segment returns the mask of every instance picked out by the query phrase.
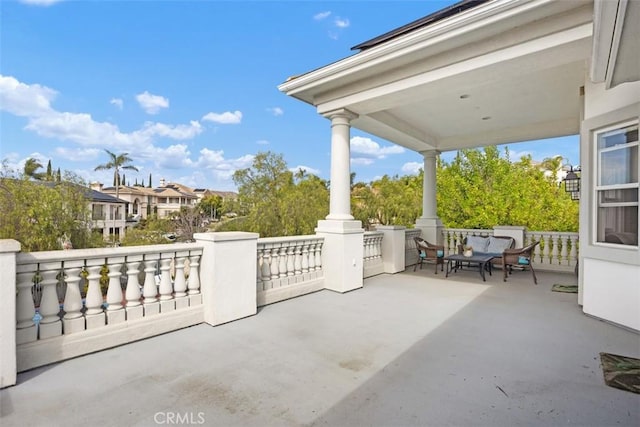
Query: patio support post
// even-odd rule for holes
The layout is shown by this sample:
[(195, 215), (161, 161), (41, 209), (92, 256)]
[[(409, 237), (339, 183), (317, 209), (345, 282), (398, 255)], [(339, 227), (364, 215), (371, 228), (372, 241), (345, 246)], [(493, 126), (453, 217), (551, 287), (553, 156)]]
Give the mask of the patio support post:
[(358, 117), (355, 113), (344, 109), (326, 112), (324, 116), (331, 120), (331, 170), (330, 211), (325, 220), (320, 220), (316, 229), (317, 235), (324, 237), (324, 244), (322, 254), (322, 262), (325, 279), (325, 288), (339, 292), (345, 292), (362, 287), (363, 283), (363, 252), (364, 232), (361, 222), (354, 219), (350, 211), (350, 121)]
[(257, 314), (257, 290), (256, 286), (257, 264), (257, 245), (258, 233), (238, 232), (216, 232), (214, 233), (195, 233), (194, 238), (198, 243), (203, 245), (203, 251), (200, 263), (200, 279), (204, 310), (204, 321), (213, 326)]
[(437, 214), (436, 187), (436, 160), (439, 152), (435, 150), (421, 152), (424, 159), (423, 196), (422, 216), (416, 220), (416, 227), (422, 230), (422, 238), (432, 243), (442, 244), (443, 240), (443, 226), (441, 221)]
[(2, 286), (0, 286), (0, 344), (0, 384), (0, 388), (4, 388), (10, 386), (15, 385), (17, 380), (16, 331), (17, 320), (16, 313), (16, 256), (22, 247), (18, 241), (10, 239), (4, 239), (0, 241), (0, 271), (2, 271)]

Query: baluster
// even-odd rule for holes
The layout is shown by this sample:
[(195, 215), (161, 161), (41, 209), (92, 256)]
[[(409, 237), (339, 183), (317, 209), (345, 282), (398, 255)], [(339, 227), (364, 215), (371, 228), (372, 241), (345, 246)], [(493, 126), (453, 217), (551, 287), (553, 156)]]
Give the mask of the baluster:
[(295, 243), (292, 243), (288, 246), (287, 251), (287, 276), (293, 276), (295, 273), (294, 260), (295, 254), (294, 250), (295, 246), (294, 247)]
[(301, 275), (302, 273), (302, 242), (297, 242), (299, 243), (296, 243), (295, 251), (295, 255), (294, 266), (295, 275)]
[(158, 301), (157, 294), (158, 296), (158, 291), (157, 286), (155, 282), (155, 273), (157, 269), (157, 261), (152, 259), (153, 260), (144, 260), (144, 267), (145, 276), (143, 288), (144, 304), (154, 303)]
[(558, 264), (563, 265), (569, 265), (568, 254), (568, 243), (569, 237), (566, 235), (561, 235), (560, 238), (561, 243), (560, 254), (560, 258), (558, 262)]
[(187, 295), (186, 290), (187, 288), (184, 273), (185, 264), (186, 257), (183, 256), (175, 258), (175, 278), (174, 285), (175, 297), (179, 298), (183, 297)]
[(159, 287), (160, 301), (165, 301), (173, 299), (173, 288), (170, 275), (170, 271), (172, 259), (170, 258), (162, 258), (160, 261), (161, 278)]
[(126, 304), (127, 308), (131, 307), (135, 307), (141, 305), (141, 300), (140, 285), (138, 277), (139, 271), (140, 262), (137, 260), (133, 260), (132, 261), (133, 257), (128, 257), (126, 265), (127, 269), (126, 273), (128, 277), (126, 290), (125, 292)]
[(66, 292), (65, 292), (63, 309), (65, 313), (63, 317), (64, 335), (85, 330), (85, 322), (82, 316), (82, 300), (80, 288), (80, 283), (83, 279), (80, 275), (83, 270), (79, 267), (65, 268), (64, 279), (66, 283)]
[[(57, 294), (57, 288), (59, 269), (49, 269), (39, 272), (42, 278), (41, 283), (43, 289), (41, 303), (39, 308), (39, 312), (42, 317), (40, 321), (39, 334), (39, 339), (44, 339), (61, 335), (62, 333), (62, 324), (59, 316), (60, 310), (60, 305)], [(47, 265), (43, 268), (62, 267), (59, 263), (52, 263)], [(40, 268), (44, 267), (41, 264)]]
[(175, 299), (176, 309), (181, 309), (189, 307), (189, 300), (187, 297), (187, 286), (185, 276), (185, 269), (186, 255), (188, 255), (188, 252), (180, 252), (176, 254), (175, 263), (175, 278), (174, 285)]
[(559, 252), (558, 248), (559, 236), (556, 234), (550, 236), (550, 241), (551, 239), (552, 243), (550, 258), (550, 262), (548, 262), (552, 265), (557, 264), (559, 264)]
[(301, 269), (302, 267), (302, 273), (308, 273), (309, 269), (308, 268), (309, 265), (308, 260), (308, 254), (309, 256), (308, 249), (309, 245), (307, 244), (303, 244), (302, 247), (302, 258), (301, 263), (302, 261)]
[(577, 236), (573, 236), (570, 240), (570, 250), (569, 261), (570, 265), (574, 263), (573, 262), (577, 260), (578, 255), (577, 248)]
[(114, 257), (107, 260), (109, 270), (108, 275), (109, 279), (107, 293), (107, 312), (106, 310), (108, 324), (115, 324), (124, 322), (126, 319), (126, 314), (123, 308), (123, 296), (121, 280), (122, 272), (121, 272), (124, 261), (124, 257)]
[(190, 261), (190, 271), (188, 285), (188, 295), (195, 295), (200, 294), (200, 286), (199, 267), (200, 255), (194, 255), (189, 257)]
[(383, 236), (379, 236), (377, 241), (376, 248), (376, 256), (377, 258), (381, 258), (382, 256), (382, 248)]
[(309, 253), (309, 271), (313, 272), (314, 271), (316, 270), (315, 253), (316, 253), (317, 242), (313, 242), (310, 246)]
[(316, 270), (321, 270), (322, 268), (322, 253), (323, 241), (321, 241), (316, 245), (315, 258), (315, 265)]
[(158, 259), (159, 255), (157, 254), (151, 254), (149, 255), (145, 255), (144, 266), (144, 270), (145, 276), (143, 288), (143, 316), (149, 316), (154, 315), (159, 313), (160, 307), (158, 300), (158, 286), (155, 279), (155, 274), (157, 270)]
[[(88, 288), (85, 301), (86, 310), (85, 314), (86, 322), (86, 328), (91, 329), (97, 327), (105, 326), (105, 315), (102, 307), (103, 303), (103, 298), (100, 283), (101, 276), (100, 272), (103, 266), (99, 265), (88, 265), (86, 269), (88, 273), (87, 279), (88, 281)], [(92, 264), (99, 262), (96, 259)]]
[(287, 276), (287, 247), (283, 245), (280, 249), (279, 252), (279, 277), (282, 278)]
[(264, 247), (261, 249), (262, 261), (261, 272), (261, 276), (263, 284), (269, 281), (271, 277), (270, 260), (270, 250)]
[[(162, 313), (175, 310), (175, 302), (173, 298), (173, 284), (172, 286), (170, 271), (173, 258), (173, 254), (162, 254), (160, 261), (161, 278), (159, 287), (160, 301), (160, 312)], [(169, 255), (172, 258), (162, 258)]]
[(108, 275), (109, 279), (107, 293), (107, 311), (113, 311), (123, 309), (122, 302), (123, 299), (121, 281), (120, 282), (121, 275), (122, 263), (112, 263), (113, 259), (109, 259), (108, 269), (109, 269)]
[[(27, 272), (22, 272), (17, 274), (17, 283), (16, 318), (17, 322), (16, 327), (16, 340), (17, 344), (21, 344), (37, 340), (37, 329), (34, 320), (36, 311), (32, 291), (33, 286), (34, 270)], [(28, 266), (34, 268), (36, 266)]]
[(279, 276), (279, 265), (278, 252), (278, 248), (272, 248), (270, 252), (271, 256), (271, 280), (276, 280)]

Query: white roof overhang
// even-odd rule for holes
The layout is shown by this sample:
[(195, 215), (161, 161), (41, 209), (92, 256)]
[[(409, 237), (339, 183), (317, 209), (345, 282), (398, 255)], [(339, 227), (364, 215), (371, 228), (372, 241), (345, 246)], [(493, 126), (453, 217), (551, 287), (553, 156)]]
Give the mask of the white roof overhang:
[(574, 134), (579, 132), (580, 102), (580, 87), (584, 85), (592, 46), (592, 0), (565, 1), (545, 0), (494, 0), (398, 37), (322, 68), (291, 79), (278, 87), (282, 92), (316, 106), (319, 114), (345, 108), (359, 115), (352, 122), (352, 126), (416, 151), (435, 149), (442, 151)]
[(591, 80), (595, 82), (605, 82), (608, 89), (623, 83), (636, 81), (640, 80), (640, 1), (616, 0), (595, 0), (594, 7), (594, 30), (591, 67), (590, 74)]

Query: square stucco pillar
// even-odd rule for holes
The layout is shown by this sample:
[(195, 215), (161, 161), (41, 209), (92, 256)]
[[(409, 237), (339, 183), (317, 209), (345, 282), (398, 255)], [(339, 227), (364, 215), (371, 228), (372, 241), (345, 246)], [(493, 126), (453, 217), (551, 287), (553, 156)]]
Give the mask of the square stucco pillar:
[(423, 191), (423, 199), (422, 216), (416, 220), (415, 228), (420, 229), (422, 238), (433, 244), (443, 244), (443, 232), (444, 228), (440, 219), (437, 215), (436, 184), (436, 174), (437, 164), (436, 162), (439, 152), (435, 150), (421, 152), (424, 158)]
[(257, 240), (259, 236), (257, 233), (237, 232), (218, 232), (216, 233), (197, 233), (193, 235), (196, 241), (204, 246), (200, 266), (201, 291), (203, 297), (204, 313), (204, 322), (214, 326), (257, 314)]
[(316, 229), (316, 235), (324, 237), (324, 242), (322, 254), (322, 262), (325, 279), (325, 288), (342, 293), (363, 287), (363, 266), (364, 232), (360, 221), (353, 220), (349, 221), (320, 220)]
[(0, 240), (0, 269), (1, 273), (0, 286), (0, 388), (16, 385), (17, 375), (16, 346), (16, 254), (20, 251), (21, 247), (19, 242), (11, 239)]
[(376, 231), (382, 232), (384, 236), (382, 242), (382, 255), (384, 270), (385, 273), (395, 273), (405, 271), (405, 234), (406, 227), (402, 226), (377, 226)]

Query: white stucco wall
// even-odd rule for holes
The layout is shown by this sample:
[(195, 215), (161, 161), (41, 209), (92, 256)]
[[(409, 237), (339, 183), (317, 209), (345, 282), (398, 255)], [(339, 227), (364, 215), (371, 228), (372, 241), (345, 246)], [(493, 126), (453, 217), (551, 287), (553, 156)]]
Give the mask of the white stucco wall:
[(604, 83), (597, 84), (587, 81), (585, 85), (584, 108), (584, 119), (581, 125), (581, 161), (582, 171), (581, 178), (580, 225), (580, 292), (579, 299), (585, 313), (609, 321), (640, 331), (640, 248), (607, 244), (595, 243), (596, 200), (594, 191), (596, 163), (593, 136), (594, 131), (620, 123), (638, 119), (640, 115), (640, 82), (627, 83), (605, 91)]
[(584, 287), (583, 303), (584, 302), (583, 310), (587, 314), (613, 322), (640, 331), (640, 266), (618, 263), (586, 258), (584, 262), (584, 274), (588, 281), (588, 286)]

